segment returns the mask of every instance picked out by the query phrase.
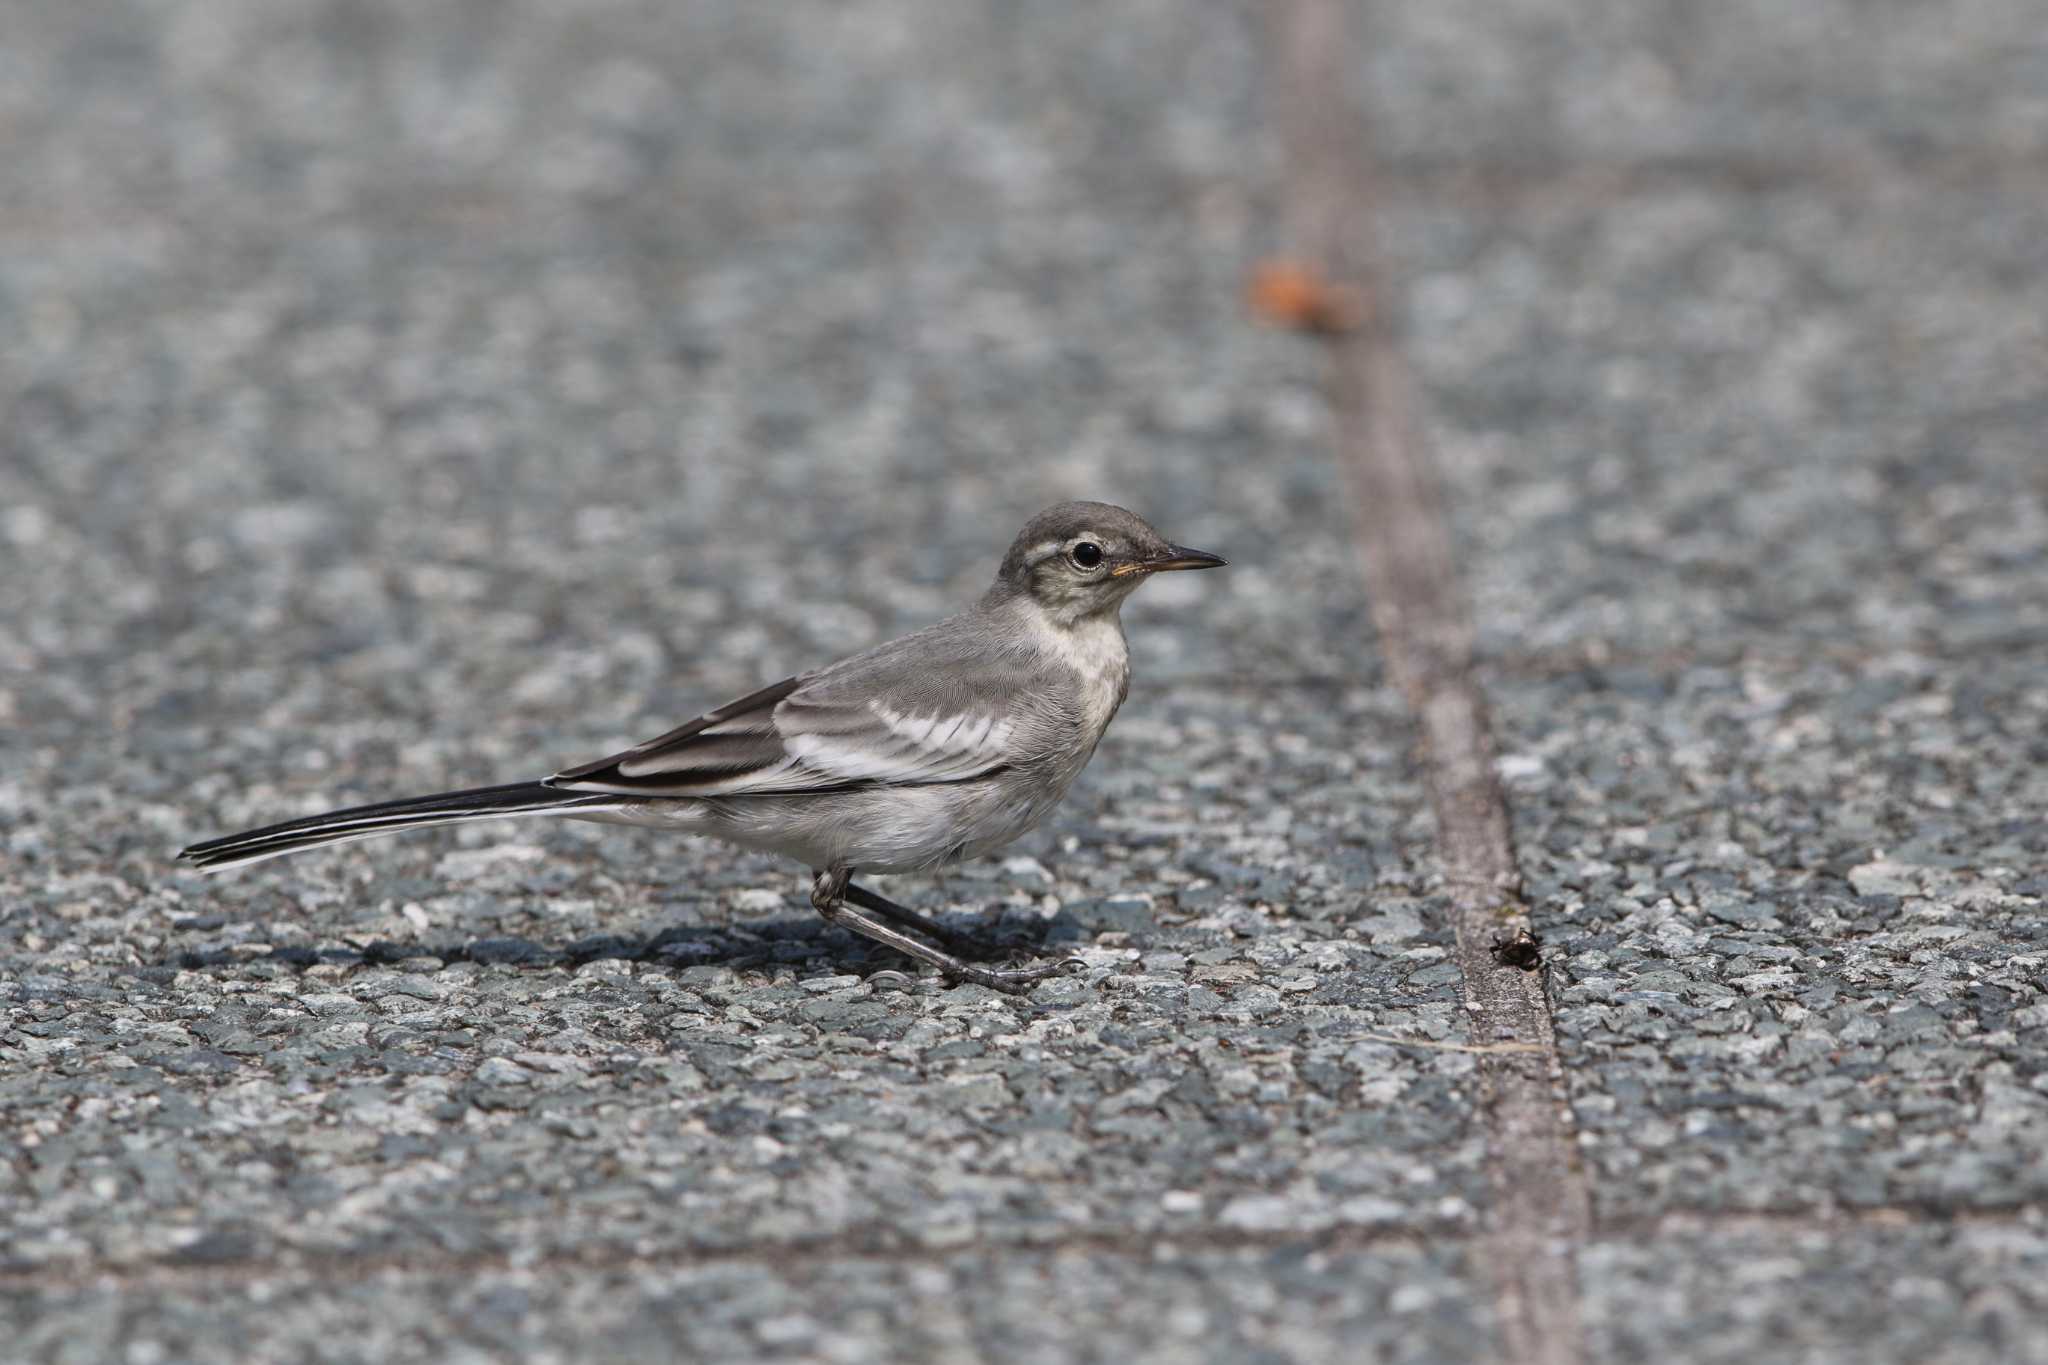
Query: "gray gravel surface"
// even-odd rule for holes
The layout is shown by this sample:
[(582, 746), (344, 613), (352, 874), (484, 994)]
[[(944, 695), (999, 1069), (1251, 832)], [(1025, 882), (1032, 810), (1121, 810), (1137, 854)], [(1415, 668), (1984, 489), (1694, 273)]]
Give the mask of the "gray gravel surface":
[[(1410, 718), (1378, 672), (1313, 345), (1247, 324), (1240, 282), (1275, 242), (1258, 14), (1225, 6), (447, 6), (197, 0), (136, 10), (95, 0), (17, 14), (0, 65), (0, 839), (0, 1359), (1391, 1359), (1485, 1358), (1493, 1314), (1465, 1259), (1486, 1202), (1485, 1149)], [(1353, 68), (1389, 172), (1384, 232), (1449, 486), (1598, 1229), (1578, 1260), (1592, 1359), (2046, 1360), (2048, 864), (2044, 217), (2041, 31), (2029, 6), (1619, 6), (1376, 6)], [(1127, 613), (1138, 669), (1132, 699), (1055, 824), (996, 861), (891, 889), (952, 921), (1088, 960), (1029, 999), (865, 978), (899, 960), (812, 917), (791, 867), (644, 832), (527, 824), (338, 849), (204, 881), (167, 863), (189, 839), (351, 800), (532, 776), (645, 736), (736, 692), (934, 618), (977, 593), (1021, 518), (1062, 496), (1111, 497), (1234, 567), (1148, 588)]]
[[(1078, 15), (927, 17), (912, 7), (785, 16), (522, 12), (487, 25), (381, 9), (202, 6), (125, 34), (114, 11), (42, 20), (39, 109), (92, 105), (38, 140), (44, 220), (18, 225), (4, 285), (18, 328), (3, 367), (18, 422), (5, 490), (13, 548), (63, 570), (12, 579), (26, 631), (10, 646), (4, 1120), (11, 1337), (31, 1357), (422, 1356), (682, 1344), (712, 1358), (1017, 1350), (1040, 1356), (1386, 1348), (1415, 1359), (1470, 1352), (1483, 1323), (1455, 1250), (1420, 1243), (1473, 1222), (1480, 1183), (1464, 1053), (1400, 1043), (1460, 1041), (1457, 979), (1430, 911), (1430, 841), (1403, 713), (1373, 668), (1309, 350), (1242, 321), (1236, 287), (1258, 233), (1246, 155), (1254, 47), (1235, 18), (1133, 15), (1159, 64), (1134, 84)], [(534, 826), (347, 849), (209, 882), (171, 872), (164, 856), (187, 837), (381, 793), (528, 776), (655, 731), (726, 695), (934, 617), (980, 590), (1016, 522), (1048, 499), (1111, 496), (1246, 563), (1207, 582), (1160, 583), (1132, 611), (1138, 691), (1059, 823), (1000, 863), (901, 888), (912, 901), (1090, 963), (1021, 1004), (977, 989), (880, 989), (862, 976), (897, 961), (812, 917), (790, 867), (632, 832)]]
[[(1672, 4), (1580, 28), (1585, 6), (1539, 6), (1521, 17), (1511, 75), (1497, 46), (1415, 42), (1444, 88), (1492, 90), (1425, 125), (1390, 78), (1365, 86), (1389, 144), (1421, 166), (1464, 159), (1390, 208), (1387, 233), (1410, 276), (1408, 334), (1453, 486), (1521, 863), (1550, 960), (1557, 1028), (1599, 1228), (1580, 1265), (1594, 1355), (1610, 1359), (2048, 1359), (2042, 1206), (2048, 1195), (2048, 819), (2048, 456), (2045, 452), (2048, 106), (2021, 94), (2048, 51), (2026, 6), (1809, 8), (1704, 22)], [(1675, 1215), (1716, 1215), (1654, 1241), (1631, 1234)]]

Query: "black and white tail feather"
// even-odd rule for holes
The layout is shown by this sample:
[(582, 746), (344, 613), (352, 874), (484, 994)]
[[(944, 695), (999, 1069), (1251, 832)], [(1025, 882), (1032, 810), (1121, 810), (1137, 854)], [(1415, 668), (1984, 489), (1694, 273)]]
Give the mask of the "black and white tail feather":
[(616, 804), (615, 798), (562, 791), (539, 781), (457, 791), (366, 805), (305, 817), (196, 844), (181, 851), (180, 860), (203, 871), (220, 871), (316, 847), (384, 836), (423, 827), (543, 814), (566, 813), (584, 807)]

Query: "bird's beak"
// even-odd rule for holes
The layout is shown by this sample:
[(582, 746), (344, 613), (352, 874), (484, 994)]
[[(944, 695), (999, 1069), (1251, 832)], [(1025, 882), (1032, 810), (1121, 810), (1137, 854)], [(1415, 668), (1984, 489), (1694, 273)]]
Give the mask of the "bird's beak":
[(1182, 546), (1170, 546), (1163, 555), (1141, 560), (1134, 560), (1118, 565), (1111, 571), (1113, 577), (1171, 571), (1204, 569), (1225, 566), (1227, 561), (1220, 556), (1204, 551)]

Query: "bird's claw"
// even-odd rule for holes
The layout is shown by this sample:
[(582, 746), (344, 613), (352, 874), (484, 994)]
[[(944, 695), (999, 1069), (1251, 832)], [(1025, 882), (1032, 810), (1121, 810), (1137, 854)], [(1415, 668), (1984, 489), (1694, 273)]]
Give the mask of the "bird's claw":
[(1031, 967), (1000, 970), (979, 968), (948, 974), (958, 979), (1016, 995), (1028, 995), (1038, 982), (1086, 966), (1085, 961), (1078, 957), (1069, 957)]
[(900, 990), (910, 990), (914, 984), (915, 979), (912, 974), (892, 969), (883, 969), (871, 973), (864, 978), (865, 983), (876, 989), (886, 988)]

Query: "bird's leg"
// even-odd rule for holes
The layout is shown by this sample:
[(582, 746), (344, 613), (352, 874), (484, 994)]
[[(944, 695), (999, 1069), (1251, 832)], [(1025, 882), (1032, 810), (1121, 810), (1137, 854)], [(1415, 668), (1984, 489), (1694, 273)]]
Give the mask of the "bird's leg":
[(974, 935), (953, 930), (934, 920), (849, 881), (844, 888), (844, 898), (853, 904), (880, 916), (902, 927), (910, 929), (946, 946), (961, 956), (982, 957), (996, 956), (1001, 950)]
[[(932, 919), (851, 882), (851, 870), (836, 888), (844, 900), (909, 930), (923, 935), (953, 950), (955, 954), (965, 957), (993, 957), (1003, 950), (974, 935), (953, 930)], [(819, 893), (814, 883), (813, 904), (817, 906)], [(822, 878), (831, 874), (818, 874)]]
[(847, 904), (852, 869), (841, 867), (819, 872), (814, 879), (811, 896), (813, 906), (828, 923), (840, 925), (934, 967), (949, 979), (971, 982), (1010, 993), (1024, 994), (1038, 981), (1062, 971), (1073, 959), (1026, 969), (996, 970), (979, 967), (916, 939)]

